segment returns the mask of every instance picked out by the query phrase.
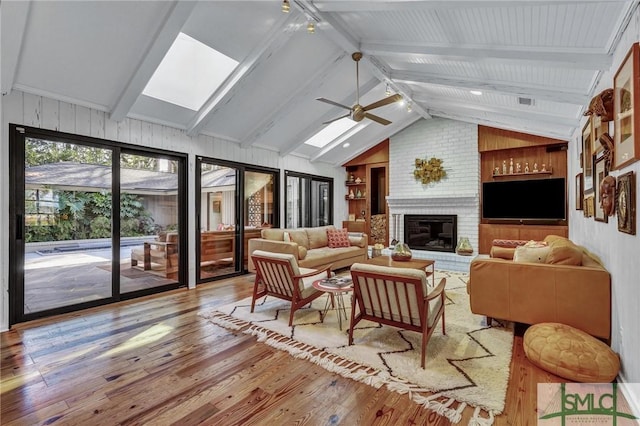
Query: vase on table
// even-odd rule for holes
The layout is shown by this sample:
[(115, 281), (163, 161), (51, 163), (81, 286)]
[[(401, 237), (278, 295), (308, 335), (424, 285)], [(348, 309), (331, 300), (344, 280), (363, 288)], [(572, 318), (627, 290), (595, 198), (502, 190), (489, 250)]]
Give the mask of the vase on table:
[(456, 247), (456, 253), (460, 255), (464, 255), (468, 256), (473, 254), (473, 248), (470, 243), (468, 238), (466, 237), (461, 237), (458, 242), (458, 243)]
[(397, 243), (394, 248), (391, 254), (391, 258), (395, 261), (409, 261), (412, 257), (412, 253), (409, 247), (406, 243)]

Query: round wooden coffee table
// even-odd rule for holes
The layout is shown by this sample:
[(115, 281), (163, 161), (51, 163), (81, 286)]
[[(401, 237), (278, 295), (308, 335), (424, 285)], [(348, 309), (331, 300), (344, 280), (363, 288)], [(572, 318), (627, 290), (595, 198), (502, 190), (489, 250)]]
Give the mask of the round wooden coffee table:
[(329, 308), (330, 303), (331, 307), (335, 308), (340, 330), (342, 330), (342, 316), (346, 320), (348, 320), (346, 310), (346, 306), (344, 302), (343, 295), (352, 291), (353, 289), (353, 284), (350, 277), (346, 279), (342, 279), (346, 284), (347, 280), (350, 283), (342, 286), (331, 285), (324, 280), (317, 280), (312, 283), (313, 287), (318, 290), (327, 293), (329, 296), (326, 301), (325, 306), (321, 314), (323, 320)]

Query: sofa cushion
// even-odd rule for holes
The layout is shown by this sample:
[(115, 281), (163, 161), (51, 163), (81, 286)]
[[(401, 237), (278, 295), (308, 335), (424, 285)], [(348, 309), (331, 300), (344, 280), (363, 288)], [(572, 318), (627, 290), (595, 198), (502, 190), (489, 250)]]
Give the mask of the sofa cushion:
[(345, 228), (340, 229), (330, 229), (326, 230), (326, 233), (328, 242), (327, 246), (330, 248), (349, 247), (350, 243), (348, 234), (348, 230)]
[(545, 246), (536, 247), (522, 246), (515, 248), (513, 259), (514, 263), (515, 262), (542, 263), (546, 263), (546, 261), (551, 249), (550, 247), (545, 245)]
[(284, 241), (284, 231), (283, 229), (275, 228), (263, 228), (261, 231), (261, 237), (265, 239), (277, 241)]
[(291, 241), (296, 243), (300, 246), (302, 246), (308, 249), (310, 248), (309, 244), (309, 240), (305, 229), (296, 229), (294, 230), (287, 230), (289, 233), (291, 240)]
[(523, 245), (527, 242), (523, 240), (500, 239), (495, 239), (493, 240), (492, 241), (492, 246), (508, 248), (515, 248)]
[(353, 246), (355, 246), (363, 248), (365, 245), (365, 240), (363, 237), (363, 233), (361, 232), (349, 232), (348, 236), (350, 244)]
[(582, 257), (583, 255), (582, 250), (568, 239), (556, 236), (546, 236), (545, 241), (549, 244), (550, 250), (546, 263), (551, 264), (569, 265), (580, 266), (582, 263)]
[(328, 246), (328, 241), (327, 232), (330, 230), (335, 230), (335, 227), (331, 225), (327, 226), (318, 227), (310, 228), (306, 228), (309, 244), (308, 248), (313, 249)]
[(305, 259), (307, 255), (308, 251), (305, 247), (298, 245), (298, 259), (301, 260)]

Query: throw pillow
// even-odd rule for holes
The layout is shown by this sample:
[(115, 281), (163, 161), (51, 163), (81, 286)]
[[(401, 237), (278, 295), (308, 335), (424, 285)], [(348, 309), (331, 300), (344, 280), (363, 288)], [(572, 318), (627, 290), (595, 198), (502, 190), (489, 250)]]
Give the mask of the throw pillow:
[(514, 253), (513, 262), (539, 263), (546, 263), (547, 258), (550, 252), (551, 248), (545, 245), (546, 246), (535, 246), (531, 247), (527, 246), (521, 246), (516, 248)]
[(341, 229), (327, 229), (327, 238), (328, 242), (327, 246), (330, 248), (350, 247), (350, 244), (348, 235), (348, 231), (345, 227)]
[(547, 259), (547, 263), (552, 264), (556, 264), (580, 266), (582, 263), (582, 250), (579, 248), (569, 240), (565, 238), (559, 238), (549, 242), (549, 245), (551, 250)]

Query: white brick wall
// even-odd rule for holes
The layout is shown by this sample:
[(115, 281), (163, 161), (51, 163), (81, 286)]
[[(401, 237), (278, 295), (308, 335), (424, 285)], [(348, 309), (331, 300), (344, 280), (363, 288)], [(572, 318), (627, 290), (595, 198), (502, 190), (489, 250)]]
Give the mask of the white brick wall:
[[(477, 254), (478, 244), (480, 169), (480, 157), (478, 152), (477, 125), (440, 118), (434, 118), (427, 120), (421, 120), (390, 138), (390, 160), (389, 175), (390, 195), (388, 199), (391, 214), (456, 214), (458, 218), (458, 237), (467, 236)], [(413, 177), (416, 158), (427, 159), (432, 157), (440, 159), (447, 175), (442, 181), (425, 185)], [(403, 220), (399, 219), (398, 240), (403, 241)], [(390, 219), (390, 240), (395, 234), (393, 215)]]

